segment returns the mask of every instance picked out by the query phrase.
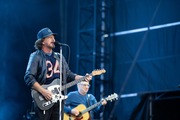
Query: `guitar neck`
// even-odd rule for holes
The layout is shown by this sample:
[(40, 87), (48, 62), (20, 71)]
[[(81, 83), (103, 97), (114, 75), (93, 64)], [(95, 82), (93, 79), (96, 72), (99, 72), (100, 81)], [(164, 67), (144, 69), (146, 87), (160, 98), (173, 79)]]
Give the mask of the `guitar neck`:
[(82, 115), (87, 112), (88, 112), (101, 104), (101, 101), (100, 101), (95, 104), (82, 111), (81, 112)]
[[(82, 111), (81, 112), (82, 115), (87, 112), (88, 112), (101, 104), (103, 100), (100, 101), (93, 105), (89, 107)], [(107, 101), (115, 99), (118, 97), (117, 94), (113, 94), (115, 95), (112, 95), (104, 99)]]
[[(61, 91), (65, 91), (64, 90), (71, 87), (84, 80), (85, 80), (85, 76), (77, 80), (71, 81), (73, 82), (67, 83), (67, 84), (62, 86)], [(91, 74), (90, 73), (90, 75), (91, 75)]]

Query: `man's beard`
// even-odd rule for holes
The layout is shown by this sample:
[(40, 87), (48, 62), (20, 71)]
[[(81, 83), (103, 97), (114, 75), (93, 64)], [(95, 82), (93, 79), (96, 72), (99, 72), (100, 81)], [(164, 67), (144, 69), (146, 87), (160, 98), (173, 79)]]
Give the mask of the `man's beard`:
[(54, 43), (50, 43), (52, 44), (47, 45), (47, 48), (52, 49), (56, 48), (55, 47)]

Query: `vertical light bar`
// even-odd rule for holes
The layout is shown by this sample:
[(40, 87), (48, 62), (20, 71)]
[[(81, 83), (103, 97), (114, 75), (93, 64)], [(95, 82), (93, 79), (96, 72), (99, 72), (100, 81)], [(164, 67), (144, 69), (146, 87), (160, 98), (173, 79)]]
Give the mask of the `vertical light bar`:
[[(104, 56), (105, 51), (104, 46), (105, 42), (104, 41), (105, 38), (103, 36), (105, 32), (106, 28), (105, 19), (106, 15), (105, 14), (105, 8), (106, 10), (105, 6), (106, 4), (104, 0), (102, 0), (101, 7), (101, 12), (102, 10), (101, 15), (101, 20), (102, 18), (101, 25), (101, 30), (102, 34), (101, 39), (101, 58), (100, 56), (101, 60), (101, 61), (100, 65), (102, 69), (103, 68), (105, 67), (104, 62), (104, 58), (105, 54)], [(103, 97), (104, 91), (104, 86), (103, 83), (104, 77), (103, 73), (100, 77), (101, 82), (100, 87), (100, 94), (101, 92), (100, 96), (101, 100), (104, 96)], [(100, 120), (103, 120), (103, 110), (100, 114)]]

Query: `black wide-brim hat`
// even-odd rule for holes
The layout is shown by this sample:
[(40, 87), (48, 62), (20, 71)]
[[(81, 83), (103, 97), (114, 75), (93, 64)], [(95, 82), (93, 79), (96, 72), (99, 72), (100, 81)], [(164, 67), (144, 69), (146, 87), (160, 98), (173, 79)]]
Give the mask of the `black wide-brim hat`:
[(44, 28), (40, 30), (37, 35), (37, 40), (42, 40), (42, 39), (47, 37), (51, 35), (52, 35), (56, 36), (57, 34), (58, 33), (54, 33), (48, 28)]

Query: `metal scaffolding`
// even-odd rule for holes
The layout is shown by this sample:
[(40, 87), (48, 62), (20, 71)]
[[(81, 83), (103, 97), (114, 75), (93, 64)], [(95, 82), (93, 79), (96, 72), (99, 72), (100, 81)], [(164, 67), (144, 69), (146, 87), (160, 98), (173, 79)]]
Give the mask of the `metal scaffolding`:
[[(85, 74), (88, 73), (96, 68), (95, 64), (96, 58), (96, 1), (94, 0), (90, 0), (86, 1), (82, 0), (78, 0), (78, 23), (77, 48), (77, 68), (76, 72), (81, 74)], [(95, 83), (95, 82), (93, 79), (92, 84), (93, 87)], [(94, 87), (91, 88), (93, 88), (92, 91), (94, 91)]]
[[(78, 20), (77, 51), (77, 63), (76, 72), (81, 74), (85, 74), (97, 69), (105, 69), (106, 73), (99, 76), (93, 77), (92, 84), (91, 82), (92, 87), (89, 91), (94, 95), (95, 95), (98, 100), (112, 93), (113, 89), (112, 84), (113, 84), (112, 75), (112, 68), (113, 62), (112, 64), (113, 59), (112, 48), (112, 37), (108, 38), (109, 37), (104, 37), (104, 35), (112, 32), (112, 24), (113, 20), (112, 13), (112, 1), (106, 0), (78, 0)], [(103, 111), (100, 115), (100, 118), (103, 119), (104, 113), (103, 115)]]

